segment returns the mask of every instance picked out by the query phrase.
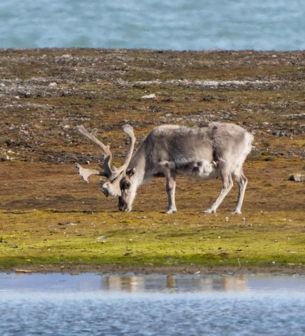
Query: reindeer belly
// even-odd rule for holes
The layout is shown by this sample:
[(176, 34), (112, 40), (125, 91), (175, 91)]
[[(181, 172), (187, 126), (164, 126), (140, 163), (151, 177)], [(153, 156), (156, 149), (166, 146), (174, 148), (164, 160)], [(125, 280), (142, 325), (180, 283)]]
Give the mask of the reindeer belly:
[(200, 161), (199, 163), (198, 161), (198, 166), (193, 169), (193, 173), (197, 178), (197, 176), (202, 179), (207, 179), (207, 180), (211, 179), (215, 179), (218, 175), (215, 162), (210, 163), (206, 161)]
[(189, 162), (181, 167), (177, 166), (177, 172), (181, 174), (188, 175), (201, 179), (208, 180), (214, 179), (218, 177), (218, 172), (216, 168), (216, 163), (214, 162), (211, 163), (205, 160), (204, 160), (193, 162)]

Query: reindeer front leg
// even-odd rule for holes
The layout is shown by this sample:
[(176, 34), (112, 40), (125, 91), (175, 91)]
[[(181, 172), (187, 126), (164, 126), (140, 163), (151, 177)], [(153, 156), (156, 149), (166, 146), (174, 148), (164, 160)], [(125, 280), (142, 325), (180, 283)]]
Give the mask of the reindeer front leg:
[(166, 160), (164, 161), (159, 161), (159, 171), (163, 173), (165, 175), (166, 181), (166, 189), (168, 197), (168, 208), (166, 213), (169, 214), (178, 212), (175, 203), (175, 197), (176, 177), (175, 167), (176, 168), (175, 162)]
[(178, 212), (175, 204), (175, 197), (176, 179), (176, 175), (175, 171), (172, 171), (170, 170), (165, 174), (166, 178), (166, 189), (168, 196), (168, 208), (166, 213), (169, 214)]

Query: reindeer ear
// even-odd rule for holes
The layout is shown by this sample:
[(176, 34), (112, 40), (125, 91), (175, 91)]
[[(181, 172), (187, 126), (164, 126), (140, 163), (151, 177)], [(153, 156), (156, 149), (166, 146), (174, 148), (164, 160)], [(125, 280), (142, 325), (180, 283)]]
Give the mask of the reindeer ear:
[(127, 170), (126, 173), (127, 176), (130, 177), (134, 175), (136, 171), (136, 170), (135, 166), (134, 168)]

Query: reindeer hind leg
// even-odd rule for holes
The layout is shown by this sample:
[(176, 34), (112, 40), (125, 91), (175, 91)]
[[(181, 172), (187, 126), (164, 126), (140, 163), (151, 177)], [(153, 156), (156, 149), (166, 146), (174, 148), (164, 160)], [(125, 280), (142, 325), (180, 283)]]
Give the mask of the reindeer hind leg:
[(237, 201), (235, 209), (232, 213), (233, 214), (241, 214), (241, 209), (243, 202), (244, 196), (248, 181), (244, 174), (243, 175), (242, 169), (238, 169), (233, 172), (233, 177), (236, 181), (238, 185), (239, 189), (239, 192)]
[(203, 212), (208, 213), (216, 213), (216, 211), (219, 206), (223, 200), (227, 195), (233, 186), (233, 183), (231, 174), (227, 164), (225, 160), (219, 160), (218, 165), (219, 173), (221, 177), (222, 181), (222, 188), (220, 193), (213, 205), (208, 209)]

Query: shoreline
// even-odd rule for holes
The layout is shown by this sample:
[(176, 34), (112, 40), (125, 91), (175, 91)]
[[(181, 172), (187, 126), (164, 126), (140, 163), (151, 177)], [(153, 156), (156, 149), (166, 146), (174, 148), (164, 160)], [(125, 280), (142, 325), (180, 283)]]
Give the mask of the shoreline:
[(67, 274), (92, 273), (110, 274), (127, 275), (125, 274), (140, 275), (147, 275), (154, 274), (171, 275), (175, 274), (180, 275), (220, 275), (232, 275), (236, 276), (243, 275), (292, 275), (296, 274), (301, 275), (305, 275), (305, 267), (298, 266), (292, 267), (283, 266), (259, 267), (239, 267), (217, 266), (210, 267), (190, 266), (187, 265), (183, 266), (142, 266), (120, 265), (97, 265), (99, 266), (87, 265), (59, 266), (54, 266), (42, 265), (44, 266), (21, 267), (17, 267), (6, 270), (1, 270), (0, 272), (5, 273), (28, 274), (60, 273)]

